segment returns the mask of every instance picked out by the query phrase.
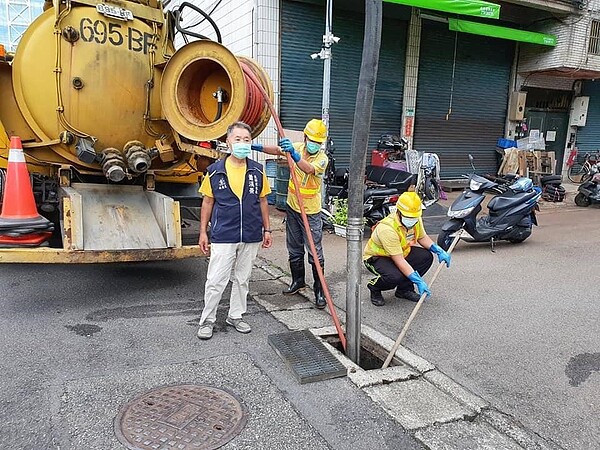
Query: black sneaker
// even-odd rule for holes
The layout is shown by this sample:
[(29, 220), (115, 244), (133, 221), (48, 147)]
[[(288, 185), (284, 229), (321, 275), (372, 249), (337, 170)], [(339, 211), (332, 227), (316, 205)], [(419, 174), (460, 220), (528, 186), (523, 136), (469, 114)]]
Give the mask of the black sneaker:
[(394, 296), (401, 299), (405, 299), (414, 302), (418, 302), (420, 299), (420, 295), (413, 291), (407, 291), (399, 292), (397, 289)]

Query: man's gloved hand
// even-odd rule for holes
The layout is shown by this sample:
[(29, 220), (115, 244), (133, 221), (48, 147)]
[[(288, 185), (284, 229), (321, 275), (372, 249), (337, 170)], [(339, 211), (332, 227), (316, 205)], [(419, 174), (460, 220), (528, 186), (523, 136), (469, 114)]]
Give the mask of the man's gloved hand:
[(428, 297), (431, 293), (427, 284), (426, 283), (419, 274), (418, 272), (414, 271), (408, 277), (409, 280), (413, 282), (416, 286), (419, 294), (421, 296), (426, 292)]
[(440, 263), (445, 262), (447, 267), (449, 267), (450, 266), (451, 258), (450, 254), (445, 251), (440, 247), (436, 244), (432, 244), (430, 248), (430, 251), (435, 254), (438, 255), (438, 259)]
[(279, 146), (281, 147), (284, 152), (289, 153), (293, 160), (297, 163), (301, 160), (301, 155), (297, 152), (289, 138), (282, 138), (279, 142)]
[(264, 147), (263, 144), (257, 143), (255, 144), (251, 144), (251, 150), (255, 151), (262, 152), (264, 151)]

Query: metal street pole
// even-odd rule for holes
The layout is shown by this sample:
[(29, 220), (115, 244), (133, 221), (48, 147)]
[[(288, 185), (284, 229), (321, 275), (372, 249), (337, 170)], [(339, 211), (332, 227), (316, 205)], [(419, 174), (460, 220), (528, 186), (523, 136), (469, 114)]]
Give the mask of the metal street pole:
[(330, 75), (331, 71), (331, 63), (332, 53), (331, 48), (333, 44), (337, 43), (340, 39), (332, 34), (333, 9), (333, 0), (327, 0), (326, 8), (325, 27), (325, 33), (322, 38), (323, 45), (319, 53), (314, 53), (310, 55), (312, 59), (320, 59), (324, 61), (323, 85), (322, 100), (322, 119), (328, 127), (329, 125), (330, 93), (331, 79)]
[[(322, 120), (327, 126), (327, 134), (329, 137), (329, 112), (330, 108), (331, 62), (332, 55), (331, 48), (333, 44), (339, 42), (339, 38), (333, 35), (332, 31), (333, 11), (333, 0), (327, 0), (326, 6), (325, 27), (325, 33), (322, 38), (323, 45), (319, 53), (311, 54), (311, 58), (315, 59), (319, 58), (324, 61), (322, 100)], [(322, 188), (321, 193), (323, 205), (327, 199), (327, 193), (324, 187), (324, 182), (322, 181), (321, 186)], [(328, 139), (325, 145), (329, 145)]]
[(363, 205), (364, 184), (363, 184), (375, 86), (376, 85), (382, 25), (382, 0), (365, 0), (365, 25), (361, 67), (355, 109), (349, 172), (349, 193), (347, 239), (347, 270), (348, 274), (346, 296), (347, 318), (346, 322), (347, 334), (347, 356), (358, 365), (360, 358), (361, 316), (360, 299), (360, 291), (362, 267)]
[(329, 129), (330, 88), (331, 58), (332, 57), (331, 48), (332, 44), (339, 40), (332, 33), (333, 7), (333, 0), (327, 0), (326, 9), (326, 16), (325, 33), (323, 36), (323, 44), (322, 55), (321, 57), (324, 61), (323, 85), (322, 104), (322, 119)]

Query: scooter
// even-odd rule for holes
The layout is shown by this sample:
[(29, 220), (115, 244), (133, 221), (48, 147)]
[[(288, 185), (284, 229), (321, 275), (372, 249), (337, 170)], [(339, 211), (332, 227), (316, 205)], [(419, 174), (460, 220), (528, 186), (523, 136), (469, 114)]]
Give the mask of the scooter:
[[(389, 215), (395, 206), (399, 195), (409, 189), (415, 182), (415, 176), (411, 173), (384, 167), (368, 165), (365, 172), (365, 187), (363, 201), (363, 215), (366, 225), (371, 226)], [(334, 204), (334, 199), (348, 199), (348, 171), (344, 169), (343, 174), (339, 170), (324, 179), (333, 179), (339, 184), (325, 184), (326, 194), (327, 199), (321, 212), (323, 217), (325, 228), (330, 228), (332, 217), (330, 205)], [(333, 166), (331, 171), (336, 171)]]
[(578, 194), (575, 196), (574, 201), (577, 206), (583, 207), (587, 207), (594, 203), (600, 203), (600, 173), (596, 173), (590, 181), (587, 181), (580, 185), (578, 189)]
[(397, 189), (393, 189), (376, 187), (377, 188), (368, 188), (365, 190), (363, 206), (363, 215), (367, 226), (371, 227), (389, 215), (396, 203), (399, 195)]
[[(505, 188), (493, 181), (475, 174), (472, 154), (469, 158), (474, 173), (469, 176), (469, 186), (454, 202), (449, 209), (447, 215), (451, 218), (443, 224), (442, 229), (437, 239), (437, 244), (445, 250), (449, 248), (456, 232), (462, 229), (468, 232), (471, 238), (460, 238), (470, 242), (490, 242), (493, 252), (495, 241), (504, 240), (514, 243), (521, 243), (531, 235), (533, 225), (538, 225), (535, 212), (538, 208), (538, 202), (542, 192), (529, 178), (521, 177)], [(486, 195), (490, 191), (498, 194), (488, 202), (489, 215), (482, 216), (477, 220), (477, 215), (482, 209), (481, 205)]]

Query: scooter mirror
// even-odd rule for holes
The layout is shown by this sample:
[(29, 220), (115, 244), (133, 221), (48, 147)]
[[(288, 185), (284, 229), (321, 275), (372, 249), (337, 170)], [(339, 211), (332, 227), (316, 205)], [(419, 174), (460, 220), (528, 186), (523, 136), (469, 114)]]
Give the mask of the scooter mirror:
[(471, 165), (474, 171), (476, 170), (474, 166), (474, 159), (472, 155), (470, 154), (468, 154), (468, 157)]

